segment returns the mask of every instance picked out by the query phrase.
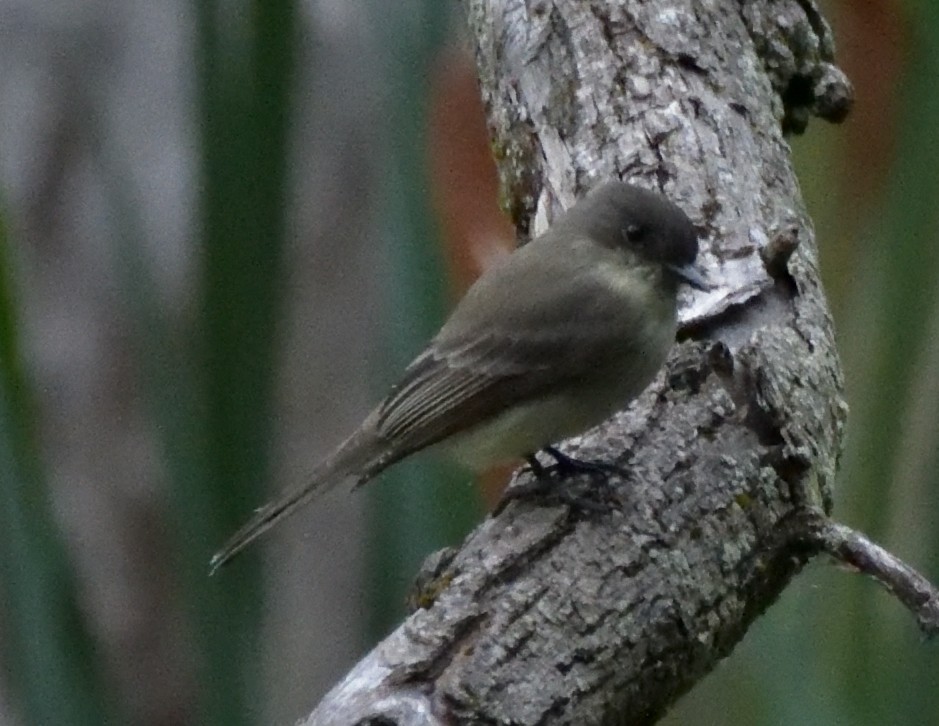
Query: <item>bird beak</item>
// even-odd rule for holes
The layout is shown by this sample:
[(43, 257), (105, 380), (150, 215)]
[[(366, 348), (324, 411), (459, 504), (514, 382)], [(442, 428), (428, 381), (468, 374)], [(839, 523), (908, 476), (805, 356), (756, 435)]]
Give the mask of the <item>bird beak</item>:
[(681, 281), (696, 289), (703, 291), (708, 291), (713, 289), (713, 285), (695, 268), (691, 265), (680, 266), (674, 265), (667, 265), (666, 268)]

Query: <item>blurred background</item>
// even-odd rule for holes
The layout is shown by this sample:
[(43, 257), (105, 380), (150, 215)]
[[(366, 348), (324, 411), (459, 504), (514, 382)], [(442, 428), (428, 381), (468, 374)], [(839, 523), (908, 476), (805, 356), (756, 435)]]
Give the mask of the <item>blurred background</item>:
[[(461, 43), (459, 6), (437, 0), (262, 0), (243, 2), (0, 0), (0, 664), (0, 724), (293, 724), (404, 613), (404, 593), (425, 554), (458, 540), (481, 516), (499, 486), (429, 463), (402, 466), (366, 492), (331, 497), (296, 518), (215, 578), (207, 578), (208, 556), (269, 492), (297, 481), (354, 426), (439, 323), (448, 307), (490, 257), (511, 244), (512, 229), (498, 213), (496, 184), (472, 64)], [(805, 197), (814, 216), (853, 409), (836, 513), (939, 581), (939, 125), (939, 7), (930, 0), (835, 0), (825, 3), (843, 66), (858, 88), (855, 111), (840, 128), (816, 123), (792, 142)], [(667, 724), (848, 725), (939, 724), (939, 649), (921, 639), (908, 613), (872, 583), (817, 562), (806, 569), (725, 663), (680, 702)]]

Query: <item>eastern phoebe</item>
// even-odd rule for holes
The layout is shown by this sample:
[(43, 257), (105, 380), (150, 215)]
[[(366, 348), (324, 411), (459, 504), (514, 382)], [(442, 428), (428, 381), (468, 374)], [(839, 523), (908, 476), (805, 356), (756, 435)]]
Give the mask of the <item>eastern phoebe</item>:
[(635, 398), (654, 378), (676, 337), (676, 292), (681, 281), (703, 290), (707, 285), (693, 267), (698, 250), (697, 235), (688, 217), (675, 205), (657, 193), (615, 181), (599, 186), (560, 217), (548, 231), (507, 256), (476, 281), (424, 352), (407, 367), (400, 382), (344, 443), (316, 467), (310, 479), (262, 507), (211, 559), (213, 572), (273, 525), (333, 486), (349, 479), (358, 487), (401, 459), (429, 446), (442, 450), (476, 470), (533, 454), (553, 443), (597, 425)]

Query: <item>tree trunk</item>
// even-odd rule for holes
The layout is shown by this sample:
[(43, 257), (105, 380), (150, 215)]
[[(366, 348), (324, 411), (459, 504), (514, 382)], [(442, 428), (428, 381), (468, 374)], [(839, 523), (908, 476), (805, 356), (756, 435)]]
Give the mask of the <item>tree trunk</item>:
[[(831, 32), (811, 0), (613, 0), (603, 3), (569, 0), (465, 0), (507, 209), (522, 232), (539, 233), (557, 213), (598, 181), (615, 177), (660, 190), (685, 209), (702, 234), (702, 264), (717, 287), (683, 300), (681, 340), (655, 383), (628, 410), (564, 447), (582, 458), (607, 460), (628, 472), (610, 481), (615, 507), (590, 513), (531, 499), (516, 501), (478, 527), (458, 549), (430, 558), (415, 589), (416, 610), (324, 699), (306, 724), (599, 723), (649, 724), (729, 652), (809, 557), (822, 550), (855, 564), (875, 560), (866, 540), (827, 520), (846, 414), (841, 372), (818, 268), (812, 227), (799, 194), (784, 133), (803, 130), (810, 113), (840, 121), (850, 105), (851, 86), (834, 64)], [(918, 614), (927, 632), (939, 623), (935, 591), (878, 549), (900, 573), (890, 584)], [(573, 476), (566, 486), (590, 486), (589, 481)]]

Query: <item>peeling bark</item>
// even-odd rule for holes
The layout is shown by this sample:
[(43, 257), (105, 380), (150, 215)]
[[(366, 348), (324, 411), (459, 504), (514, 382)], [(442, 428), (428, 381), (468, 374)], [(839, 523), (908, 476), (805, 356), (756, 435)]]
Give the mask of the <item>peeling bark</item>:
[[(812, 226), (801, 200), (784, 133), (803, 129), (810, 113), (840, 121), (850, 104), (851, 86), (833, 63), (831, 32), (811, 0), (623, 0), (599, 3), (567, 0), (465, 0), (507, 209), (521, 230), (534, 234), (586, 189), (611, 176), (659, 189), (684, 208), (702, 234), (702, 261), (717, 288), (683, 300), (681, 340), (658, 379), (632, 406), (599, 428), (565, 444), (566, 451), (620, 465), (629, 475), (610, 481), (615, 506), (589, 514), (543, 501), (519, 500), (482, 523), (458, 549), (437, 554), (426, 563), (414, 595), (416, 610), (324, 699), (305, 724), (546, 724), (653, 723), (678, 697), (726, 656), (809, 557), (857, 541), (826, 525), (846, 414), (831, 321), (819, 279)], [(565, 486), (595, 487), (587, 478), (572, 476)]]

